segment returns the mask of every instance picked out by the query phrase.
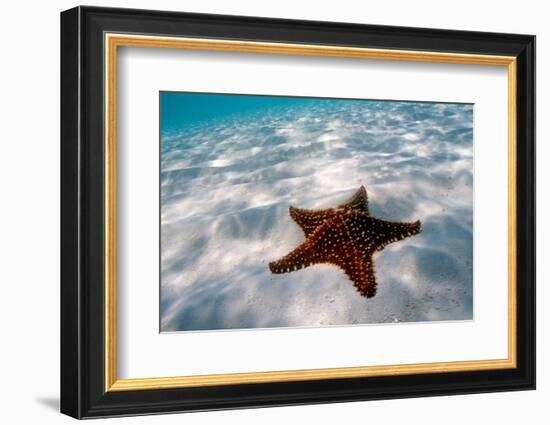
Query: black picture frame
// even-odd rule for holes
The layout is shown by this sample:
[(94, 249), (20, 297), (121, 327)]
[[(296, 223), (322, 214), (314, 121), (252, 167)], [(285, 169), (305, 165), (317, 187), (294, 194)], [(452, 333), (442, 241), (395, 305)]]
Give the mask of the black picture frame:
[[(61, 412), (76, 418), (81, 418), (305, 404), (535, 389), (535, 37), (530, 35), (488, 33), (261, 18), (91, 7), (78, 7), (61, 12)], [(104, 256), (104, 193), (105, 181), (104, 144), (104, 36), (106, 32), (256, 41), (440, 52), (514, 56), (517, 61), (517, 259), (517, 367), (512, 369), (301, 381), (112, 392), (105, 391)]]

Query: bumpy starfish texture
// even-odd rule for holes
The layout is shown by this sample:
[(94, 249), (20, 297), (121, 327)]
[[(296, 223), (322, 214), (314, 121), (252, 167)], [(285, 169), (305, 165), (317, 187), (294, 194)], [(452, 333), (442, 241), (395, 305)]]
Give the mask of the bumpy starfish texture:
[(360, 294), (368, 298), (373, 297), (376, 293), (376, 282), (372, 257), (375, 252), (381, 250), (388, 244), (419, 233), (421, 229), (420, 220), (412, 223), (389, 222), (372, 217), (369, 212), (367, 194), (366, 189), (362, 185), (352, 198), (347, 202), (336, 207), (322, 210), (313, 210), (290, 207), (289, 212), (294, 221), (301, 227), (306, 237), (305, 241), (290, 253), (278, 260), (270, 263), (269, 267), (272, 273), (285, 273), (294, 271), (317, 264), (326, 263), (336, 265), (344, 271)]

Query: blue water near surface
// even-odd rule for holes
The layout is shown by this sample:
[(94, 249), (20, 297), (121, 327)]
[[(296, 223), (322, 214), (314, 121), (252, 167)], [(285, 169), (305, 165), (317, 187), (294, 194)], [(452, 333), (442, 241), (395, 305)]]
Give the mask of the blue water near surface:
[[(472, 271), (473, 105), (380, 101), (339, 100), (161, 93), (161, 327), (163, 331), (408, 322), (472, 319), (473, 303)], [(391, 245), (375, 255), (378, 294), (371, 300), (359, 296), (343, 272), (331, 265), (320, 265), (283, 275), (272, 275), (266, 264), (288, 252), (305, 239), (301, 231), (288, 215), (288, 205), (310, 208), (331, 207), (347, 199), (362, 184), (368, 189), (371, 213), (380, 219), (405, 221), (422, 220), (423, 233)]]
[(265, 110), (278, 106), (288, 106), (305, 105), (312, 102), (318, 102), (318, 99), (310, 98), (283, 97), (273, 96), (243, 95), (212, 94), (203, 93), (161, 92), (161, 127), (163, 131), (180, 130), (193, 125), (204, 123), (210, 120), (244, 115), (249, 112), (259, 113)]

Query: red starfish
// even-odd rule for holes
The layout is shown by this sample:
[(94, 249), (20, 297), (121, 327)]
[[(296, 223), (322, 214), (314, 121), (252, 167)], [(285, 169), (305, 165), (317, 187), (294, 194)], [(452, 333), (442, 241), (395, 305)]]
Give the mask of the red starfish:
[(420, 221), (409, 223), (391, 222), (377, 219), (369, 215), (367, 194), (365, 189), (362, 185), (351, 200), (334, 208), (322, 210), (312, 210), (295, 208), (291, 206), (289, 210), (290, 215), (305, 233), (306, 239), (301, 245), (279, 260), (269, 263), (269, 267), (272, 273), (285, 273), (295, 271), (315, 264), (326, 263), (333, 264), (341, 268), (351, 280), (360, 294), (368, 298), (374, 296), (376, 292), (376, 282), (374, 272), (373, 253), (382, 249), (388, 244), (419, 233), (421, 229)]

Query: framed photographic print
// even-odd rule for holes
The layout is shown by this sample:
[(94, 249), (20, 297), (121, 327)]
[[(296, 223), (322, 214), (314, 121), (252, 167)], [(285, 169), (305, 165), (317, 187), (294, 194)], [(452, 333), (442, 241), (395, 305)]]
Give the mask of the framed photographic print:
[(78, 7), (61, 13), (61, 190), (62, 194), (61, 363), (61, 412), (81, 418), (530, 389), (535, 388), (535, 267), (534, 36), (121, 9)]

